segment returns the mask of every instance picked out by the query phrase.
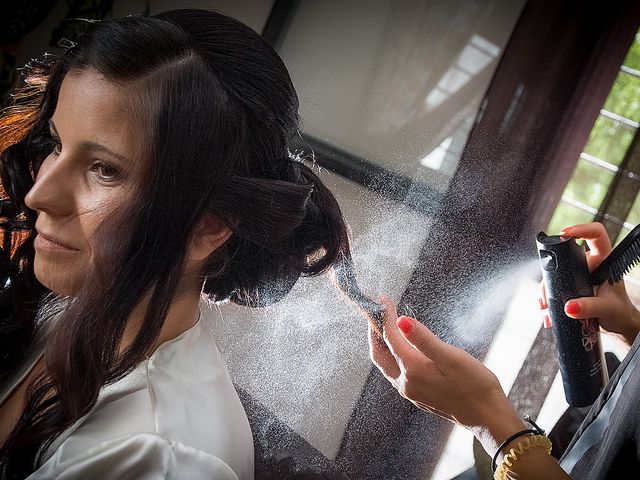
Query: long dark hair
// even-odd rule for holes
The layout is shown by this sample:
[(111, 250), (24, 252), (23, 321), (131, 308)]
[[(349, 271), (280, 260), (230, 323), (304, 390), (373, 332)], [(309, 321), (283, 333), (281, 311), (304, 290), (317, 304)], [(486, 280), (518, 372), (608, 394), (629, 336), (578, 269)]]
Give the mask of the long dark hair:
[[(190, 235), (199, 220), (210, 212), (234, 231), (228, 241), (207, 260), (202, 276), (205, 294), (215, 301), (228, 299), (243, 305), (260, 306), (276, 301), (286, 294), (301, 275), (318, 275), (349, 254), (347, 230), (335, 198), (307, 165), (287, 151), (290, 139), (298, 130), (298, 99), (285, 66), (274, 50), (254, 31), (230, 17), (204, 10), (176, 10), (151, 17), (131, 16), (92, 24), (74, 47), (59, 57), (49, 56), (27, 68), (25, 92), (0, 120), (0, 172), (5, 195), (15, 204), (30, 229), (11, 259), (31, 287), (23, 296), (31, 309), (16, 307), (0, 341), (3, 349), (19, 339), (9, 334), (11, 323), (25, 325), (20, 342), (32, 342), (38, 301), (42, 304), (46, 292), (33, 277), (33, 231), (36, 215), (25, 206), (24, 198), (52, 144), (47, 123), (55, 109), (60, 85), (67, 72), (93, 69), (115, 83), (129, 85), (135, 97), (147, 178), (128, 208), (118, 212), (99, 232), (104, 247), (97, 268), (86, 274), (92, 281), (72, 298), (63, 299), (65, 308), (56, 312), (56, 327), (48, 338), (45, 353), (46, 372), (37, 377), (28, 388), (25, 410), (0, 452), (0, 470), (5, 478), (21, 478), (36, 469), (52, 440), (94, 406), (101, 388), (132, 371), (157, 338), (170, 305), (177, 293)], [(122, 354), (118, 350), (128, 316), (146, 293), (151, 297), (140, 332)], [(24, 348), (15, 348), (15, 355), (2, 365), (0, 374), (10, 374), (23, 359)]]

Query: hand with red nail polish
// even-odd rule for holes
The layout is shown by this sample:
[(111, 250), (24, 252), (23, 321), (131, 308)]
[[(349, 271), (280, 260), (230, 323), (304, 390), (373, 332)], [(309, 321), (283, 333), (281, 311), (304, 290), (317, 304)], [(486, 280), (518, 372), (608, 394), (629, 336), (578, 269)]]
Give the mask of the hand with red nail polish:
[[(631, 301), (626, 291), (624, 280), (613, 285), (607, 282), (595, 288), (595, 296), (569, 300), (565, 305), (564, 309), (567, 316), (576, 319), (596, 318), (604, 331), (618, 334), (628, 345), (632, 344), (640, 330), (640, 314)], [(612, 246), (607, 233), (603, 225), (597, 222), (587, 224), (574, 225), (563, 230), (562, 234), (585, 240), (589, 248), (587, 255), (587, 261), (591, 272), (611, 253)]]
[[(496, 376), (478, 360), (461, 349), (442, 341), (424, 325), (413, 318), (404, 316), (398, 317), (393, 302), (383, 299), (385, 307), (383, 342), (370, 326), (370, 355), (375, 365), (402, 396), (419, 408), (444, 418), (466, 428), (476, 436), (489, 455), (493, 455), (500, 444), (516, 432), (522, 431), (526, 426), (505, 395)], [(542, 473), (546, 480), (565, 479), (569, 478), (559, 466), (554, 458), (541, 449), (532, 449), (518, 465), (519, 469), (514, 471), (522, 480), (538, 479)]]
[(497, 378), (479, 361), (459, 348), (447, 344), (438, 339), (428, 328), (413, 318), (402, 316), (398, 318), (393, 304), (383, 299), (385, 306), (384, 346), (371, 340), (371, 357), (375, 364), (400, 393), (419, 407), (453, 421), (466, 425), (474, 424), (473, 417), (482, 415), (478, 411), (485, 409), (485, 401), (480, 402), (483, 406), (474, 405), (475, 401), (496, 397), (498, 404), (506, 400)]

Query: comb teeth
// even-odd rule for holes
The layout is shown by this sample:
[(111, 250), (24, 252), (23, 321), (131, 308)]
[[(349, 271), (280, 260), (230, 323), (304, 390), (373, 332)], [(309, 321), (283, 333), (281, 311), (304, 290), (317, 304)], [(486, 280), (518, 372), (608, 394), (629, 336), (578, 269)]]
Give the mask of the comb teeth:
[(592, 283), (599, 284), (607, 280), (611, 284), (617, 283), (635, 266), (640, 262), (640, 225), (638, 225), (627, 235), (592, 274)]
[(623, 276), (629, 273), (633, 267), (637, 265), (640, 260), (640, 241), (633, 241), (626, 250), (622, 252), (618, 260), (612, 264), (612, 269), (609, 275), (609, 283), (612, 284), (621, 280)]

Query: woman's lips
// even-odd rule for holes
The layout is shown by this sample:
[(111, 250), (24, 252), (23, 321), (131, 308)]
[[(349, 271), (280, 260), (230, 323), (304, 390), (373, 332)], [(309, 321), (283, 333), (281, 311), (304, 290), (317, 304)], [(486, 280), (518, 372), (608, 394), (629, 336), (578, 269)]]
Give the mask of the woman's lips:
[(38, 249), (46, 250), (65, 251), (78, 251), (79, 249), (70, 246), (66, 244), (62, 241), (54, 237), (45, 234), (39, 231), (34, 241), (34, 247)]

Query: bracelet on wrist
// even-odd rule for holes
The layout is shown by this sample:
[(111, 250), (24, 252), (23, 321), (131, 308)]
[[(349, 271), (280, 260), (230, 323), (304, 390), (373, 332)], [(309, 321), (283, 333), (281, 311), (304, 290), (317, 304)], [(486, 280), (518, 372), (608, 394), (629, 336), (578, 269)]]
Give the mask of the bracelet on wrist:
[(531, 424), (533, 428), (521, 430), (522, 431), (517, 432), (510, 436), (501, 443), (492, 458), (492, 472), (495, 473), (497, 466), (497, 459), (504, 447), (512, 441), (517, 438), (523, 435), (538, 435), (545, 436), (545, 431), (538, 426), (530, 417), (529, 415), (525, 415), (524, 420), (530, 424)]
[(494, 480), (507, 480), (507, 475), (514, 463), (516, 461), (527, 451), (532, 448), (544, 448), (549, 455), (552, 449), (552, 444), (549, 438), (545, 435), (535, 434), (517, 443), (515, 447), (511, 448), (507, 454), (503, 458), (501, 463), (496, 470), (494, 474)]

